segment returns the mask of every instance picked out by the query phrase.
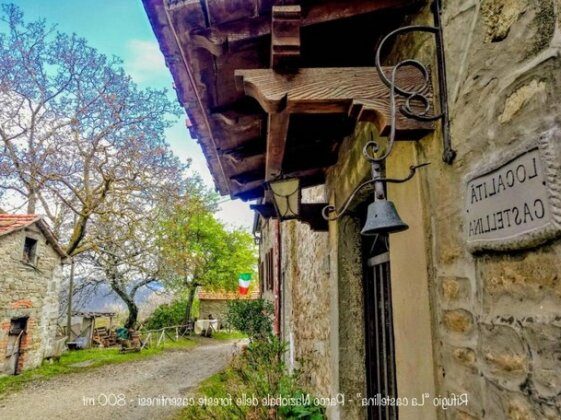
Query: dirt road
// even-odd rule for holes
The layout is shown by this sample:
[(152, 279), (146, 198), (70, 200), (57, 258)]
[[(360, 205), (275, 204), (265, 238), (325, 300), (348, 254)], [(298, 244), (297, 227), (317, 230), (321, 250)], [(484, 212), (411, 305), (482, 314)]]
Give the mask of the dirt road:
[[(201, 343), (198, 347), (185, 350), (167, 351), (150, 359), (105, 366), (78, 373), (59, 376), (51, 380), (38, 383), (0, 400), (0, 419), (13, 420), (23, 419), (27, 420), (106, 419), (165, 419), (175, 414), (180, 408), (175, 404), (181, 404), (186, 393), (204, 379), (221, 370), (226, 366), (233, 352), (234, 342), (218, 342), (209, 340)], [(168, 398), (163, 404), (163, 397)]]

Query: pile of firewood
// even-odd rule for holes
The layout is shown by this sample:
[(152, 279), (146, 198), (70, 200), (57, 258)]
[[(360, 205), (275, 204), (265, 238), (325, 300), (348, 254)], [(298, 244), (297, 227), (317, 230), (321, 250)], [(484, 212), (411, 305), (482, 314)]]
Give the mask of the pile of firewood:
[(105, 327), (100, 327), (94, 329), (92, 340), (94, 344), (100, 347), (109, 347), (117, 344), (117, 338), (115, 332), (109, 330)]

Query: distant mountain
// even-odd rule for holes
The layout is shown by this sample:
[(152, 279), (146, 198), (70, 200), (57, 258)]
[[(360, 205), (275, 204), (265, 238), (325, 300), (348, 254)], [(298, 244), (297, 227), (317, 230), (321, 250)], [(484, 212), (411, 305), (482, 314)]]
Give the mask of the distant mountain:
[[(76, 311), (108, 312), (113, 311), (126, 310), (126, 306), (116, 293), (107, 285), (102, 284), (87, 294), (87, 298), (80, 299), (74, 306)], [(156, 291), (150, 289), (146, 287), (141, 288), (136, 294), (135, 301), (139, 307), (141, 306), (150, 299), (151, 296), (165, 290), (164, 287), (158, 284), (150, 287)]]

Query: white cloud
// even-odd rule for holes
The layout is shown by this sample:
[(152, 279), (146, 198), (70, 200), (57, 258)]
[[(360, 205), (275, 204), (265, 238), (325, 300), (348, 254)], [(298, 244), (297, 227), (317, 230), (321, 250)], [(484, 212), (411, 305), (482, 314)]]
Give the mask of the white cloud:
[(128, 53), (124, 63), (127, 71), (136, 83), (141, 83), (153, 81), (163, 78), (169, 78), (168, 70), (165, 64), (163, 56), (156, 41), (148, 41), (136, 39), (132, 39), (127, 44)]

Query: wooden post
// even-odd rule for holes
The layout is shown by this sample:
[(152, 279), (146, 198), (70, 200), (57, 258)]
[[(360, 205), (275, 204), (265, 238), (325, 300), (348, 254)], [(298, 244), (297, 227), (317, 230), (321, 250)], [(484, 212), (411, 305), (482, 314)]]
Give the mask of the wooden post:
[(93, 341), (93, 337), (95, 329), (95, 321), (96, 319), (94, 315), (92, 318), (92, 320), (90, 334), (90, 338), (89, 340), (91, 344)]
[(75, 264), (74, 259), (75, 258), (71, 257), (71, 262), (69, 282), (68, 302), (67, 313), (67, 331), (68, 341), (72, 341), (73, 337), (72, 324), (71, 325), (72, 315), (72, 310), (73, 288), (73, 284), (75, 269)]
[[(289, 127), (292, 114), (345, 114), (357, 121), (368, 121), (374, 123), (382, 136), (387, 135), (391, 127), (391, 99), (390, 90), (373, 67), (350, 67), (346, 68), (301, 68), (292, 73), (282, 73), (274, 69), (235, 70), (236, 87), (255, 99), (268, 114), (268, 123), (265, 159), (264, 181), (273, 180), (282, 174)], [(412, 140), (434, 130), (434, 122), (411, 119), (397, 111), (396, 118), (396, 139)], [(396, 76), (396, 84), (409, 91), (417, 91), (427, 84), (423, 74), (415, 68), (403, 68)], [(413, 110), (420, 113), (424, 111), (425, 104), (413, 100), (410, 105)], [(398, 96), (396, 105), (398, 110), (405, 104), (405, 99)], [(383, 69), (387, 75), (393, 68), (387, 67)], [(431, 91), (425, 94), (431, 99)], [(430, 89), (430, 83), (425, 89)]]

